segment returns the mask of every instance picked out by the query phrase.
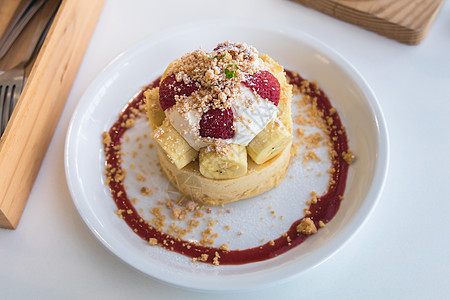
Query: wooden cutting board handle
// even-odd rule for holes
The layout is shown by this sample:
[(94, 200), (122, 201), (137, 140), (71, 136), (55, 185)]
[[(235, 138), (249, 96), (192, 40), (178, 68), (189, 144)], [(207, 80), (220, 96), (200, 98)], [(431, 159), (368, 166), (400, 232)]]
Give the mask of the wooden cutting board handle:
[(16, 228), (55, 129), (68, 96), (101, 11), (105, 0), (63, 0), (45, 41), (38, 56), (10, 121), (0, 141), (0, 227), (12, 229)]
[(310, 7), (334, 17), (359, 26), (406, 44), (415, 45), (419, 44), (425, 37), (445, 0), (423, 0), (419, 1), (405, 0), (366, 0), (362, 1), (348, 0), (293, 0), (306, 6)]

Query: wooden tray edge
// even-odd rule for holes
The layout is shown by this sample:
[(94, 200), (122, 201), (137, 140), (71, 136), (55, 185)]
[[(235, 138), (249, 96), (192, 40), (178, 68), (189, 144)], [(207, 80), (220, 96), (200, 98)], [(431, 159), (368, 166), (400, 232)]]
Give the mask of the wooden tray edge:
[(0, 206), (0, 228), (16, 229), (42, 162), (68, 96), (101, 11), (105, 0), (63, 0), (43, 46), (38, 56), (7, 128), (0, 141)]
[(419, 28), (409, 28), (382, 18), (380, 18), (362, 11), (356, 10), (350, 7), (341, 4), (337, 2), (333, 4), (324, 4), (328, 1), (314, 0), (292, 0), (301, 4), (336, 18), (376, 33), (405, 44), (412, 45), (418, 45), (423, 41), (442, 6), (444, 4), (444, 0), (439, 0), (438, 4), (427, 22), (426, 22)]

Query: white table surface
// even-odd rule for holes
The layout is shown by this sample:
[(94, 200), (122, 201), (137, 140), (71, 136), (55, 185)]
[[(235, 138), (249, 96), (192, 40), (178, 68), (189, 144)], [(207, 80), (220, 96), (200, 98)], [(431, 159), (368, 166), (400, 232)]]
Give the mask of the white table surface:
[(278, 297), (312, 299), (450, 299), (450, 135), (447, 130), (450, 108), (450, 3), (445, 3), (424, 42), (417, 46), (408, 46), (322, 14), (287, 0), (185, 1), (167, 0), (163, 1), (107, 0), (38, 176), (17, 230), (0, 229), (0, 299), (37, 298), (106, 298), (113, 299), (126, 297), (160, 299), (228, 299), (231, 295), (201, 293), (178, 288), (161, 283), (142, 274), (126, 264), (105, 249), (84, 224), (71, 199), (64, 175), (64, 142), (71, 116), (80, 98), (90, 83), (103, 68), (120, 53), (141, 40), (162, 30), (199, 19), (229, 18), (231, 23), (234, 19), (263, 20), (267, 18), (304, 31), (317, 38), (347, 58), (368, 82), (377, 96), (385, 116), (390, 136), (390, 164), (386, 186), (379, 202), (369, 220), (354, 238), (337, 253), (324, 263), (285, 283), (255, 291), (232, 294), (235, 299), (272, 299)]

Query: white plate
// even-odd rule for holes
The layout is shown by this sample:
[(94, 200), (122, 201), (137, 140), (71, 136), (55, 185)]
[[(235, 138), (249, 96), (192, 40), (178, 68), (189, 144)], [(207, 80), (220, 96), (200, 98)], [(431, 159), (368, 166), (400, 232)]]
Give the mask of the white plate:
[[(72, 118), (66, 140), (65, 161), (67, 181), (75, 204), (84, 221), (101, 243), (125, 262), (146, 274), (163, 281), (184, 287), (202, 290), (224, 291), (252, 289), (276, 283), (289, 278), (323, 262), (344, 245), (358, 230), (374, 208), (383, 187), (386, 176), (388, 161), (388, 140), (385, 122), (375, 96), (361, 75), (341, 56), (315, 39), (302, 32), (289, 28), (271, 24), (228, 23), (224, 21), (191, 24), (165, 32), (144, 41), (119, 56), (100, 74), (84, 94)], [(184, 256), (156, 247), (149, 246), (130, 230), (128, 226), (114, 214), (116, 208), (103, 177), (104, 165), (103, 148), (100, 137), (102, 132), (109, 129), (126, 103), (146, 84), (154, 80), (172, 60), (200, 47), (211, 49), (218, 43), (226, 40), (245, 42), (268, 54), (287, 68), (296, 71), (306, 78), (317, 81), (319, 85), (328, 95), (333, 105), (337, 108), (346, 127), (352, 151), (357, 154), (358, 159), (350, 168), (344, 200), (338, 213), (330, 223), (299, 246), (276, 258), (256, 263), (232, 266), (214, 266), (193, 262)], [(279, 189), (264, 198), (268, 201), (255, 213), (248, 214), (255, 218), (261, 218), (262, 211), (271, 216), (266, 210), (274, 205), (287, 216), (282, 223), (265, 222), (273, 229), (266, 235), (277, 237), (294, 216), (283, 210), (283, 201), (278, 199), (282, 189), (288, 196), (292, 192), (292, 182), (301, 180), (295, 175), (293, 180), (285, 179)], [(230, 206), (234, 213), (228, 216), (238, 231), (239, 219), (249, 211), (251, 201), (260, 201), (254, 206), (262, 205), (262, 197)], [(237, 240), (235, 247), (241, 248), (254, 245), (261, 236), (254, 232)], [(301, 182), (308, 188), (308, 176), (303, 173)]]

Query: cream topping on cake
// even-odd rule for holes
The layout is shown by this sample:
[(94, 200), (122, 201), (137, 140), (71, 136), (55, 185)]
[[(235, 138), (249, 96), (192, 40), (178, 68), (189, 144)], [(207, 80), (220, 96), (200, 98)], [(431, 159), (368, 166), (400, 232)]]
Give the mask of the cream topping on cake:
[[(220, 141), (246, 146), (257, 134), (263, 130), (268, 123), (276, 117), (279, 108), (272, 102), (263, 98), (253, 89), (244, 84), (249, 77), (259, 71), (268, 71), (269, 67), (258, 55), (258, 51), (254, 48), (245, 44), (239, 44), (227, 42), (219, 44), (211, 53), (202, 49), (189, 53), (172, 63), (165, 72), (169, 75), (174, 73), (176, 81), (196, 87), (195, 91), (188, 95), (175, 96), (176, 103), (164, 111), (166, 115), (172, 125), (195, 150)], [(235, 133), (231, 138), (207, 137), (200, 135), (200, 122), (202, 115), (210, 109), (218, 109), (222, 111), (231, 108), (233, 113), (233, 122), (232, 129)]]

